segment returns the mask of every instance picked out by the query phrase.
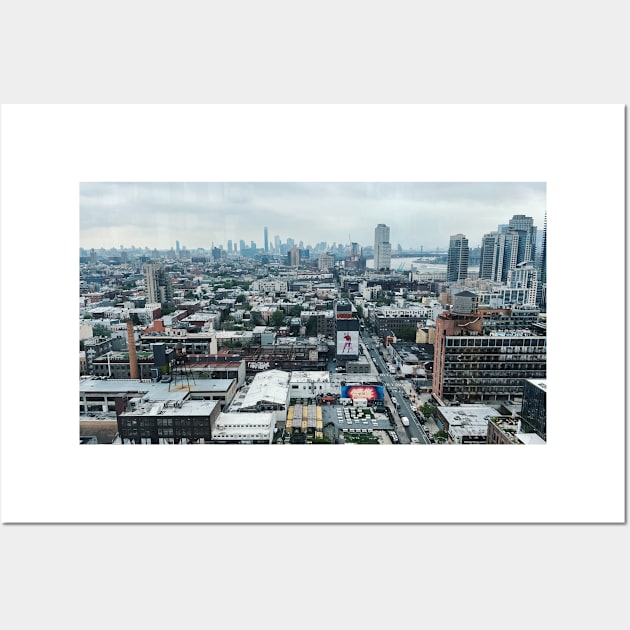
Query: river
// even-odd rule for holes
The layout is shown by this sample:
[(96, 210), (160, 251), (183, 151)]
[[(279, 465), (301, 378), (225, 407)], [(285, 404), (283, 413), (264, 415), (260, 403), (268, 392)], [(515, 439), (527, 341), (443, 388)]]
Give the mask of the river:
[[(413, 265), (415, 270), (420, 272), (439, 271), (446, 272), (447, 268), (446, 264), (429, 263), (421, 262), (415, 262), (419, 258), (416, 256), (412, 257), (391, 258), (391, 270), (410, 271)], [(374, 263), (374, 258), (366, 260), (366, 267), (369, 269), (373, 269)]]

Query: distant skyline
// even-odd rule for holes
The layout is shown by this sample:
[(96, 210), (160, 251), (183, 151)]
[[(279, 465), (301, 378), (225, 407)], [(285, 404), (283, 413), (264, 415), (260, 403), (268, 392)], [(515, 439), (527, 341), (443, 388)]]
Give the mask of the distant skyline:
[(541, 233), (546, 207), (546, 186), (545, 182), (495, 183), (80, 183), (80, 247), (87, 248), (145, 247), (170, 250), (178, 240), (181, 247), (192, 249), (223, 245), (226, 249), (228, 241), (255, 241), (258, 248), (264, 248), (264, 229), (268, 226), (269, 242), (278, 234), (284, 243), (289, 237), (313, 246), (322, 241), (341, 243), (357, 242), (366, 247), (374, 244), (374, 229), (379, 222), (390, 226), (390, 239), (393, 249), (399, 244), (405, 249), (447, 249), (451, 235), (465, 233), (471, 248), (479, 246), (483, 235), (508, 222), (514, 214), (530, 215)]

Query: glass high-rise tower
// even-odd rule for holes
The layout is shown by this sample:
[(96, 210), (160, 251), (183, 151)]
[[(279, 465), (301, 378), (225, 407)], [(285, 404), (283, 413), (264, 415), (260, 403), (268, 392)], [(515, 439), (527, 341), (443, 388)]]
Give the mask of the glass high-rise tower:
[(469, 247), (468, 240), (464, 234), (457, 234), (450, 237), (447, 267), (447, 281), (454, 282), (466, 279), (468, 272)]

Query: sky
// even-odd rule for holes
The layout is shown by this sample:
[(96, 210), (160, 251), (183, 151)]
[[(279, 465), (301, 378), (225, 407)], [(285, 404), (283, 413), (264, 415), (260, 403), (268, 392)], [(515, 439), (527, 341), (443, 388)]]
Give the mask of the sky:
[(363, 246), (373, 246), (375, 225), (383, 222), (390, 227), (390, 241), (395, 249), (399, 244), (405, 249), (448, 249), (450, 235), (462, 233), (468, 238), (470, 247), (480, 246), (483, 235), (508, 222), (514, 214), (530, 215), (541, 233), (546, 209), (546, 186), (544, 182), (530, 183), (272, 183), (80, 183), (80, 246), (86, 248), (139, 247), (170, 249), (177, 242), (189, 249), (208, 248), (242, 240), (249, 244), (253, 240), (259, 248), (264, 247), (264, 226), (268, 227), (269, 243), (278, 235), (283, 243), (289, 238), (308, 245), (357, 242)]

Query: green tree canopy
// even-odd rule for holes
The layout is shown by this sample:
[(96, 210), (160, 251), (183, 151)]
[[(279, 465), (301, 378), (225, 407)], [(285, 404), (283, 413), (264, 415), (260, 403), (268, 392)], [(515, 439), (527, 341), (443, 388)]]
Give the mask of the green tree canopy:
[(416, 328), (412, 327), (404, 327), (397, 333), (397, 337), (402, 340), (415, 342), (416, 338)]
[(314, 316), (310, 316), (308, 320), (306, 328), (306, 332), (308, 336), (315, 336), (317, 333), (317, 318)]
[(111, 337), (111, 330), (103, 324), (97, 323), (92, 326), (93, 334), (96, 337)]
[(437, 411), (436, 407), (427, 403), (426, 403), (421, 406), (420, 410), (424, 417), (429, 418), (435, 417)]
[(439, 431), (432, 435), (436, 441), (447, 441), (448, 439), (448, 433), (442, 430)]
[(283, 311), (281, 310), (277, 310), (275, 311), (274, 311), (271, 317), (271, 324), (274, 326), (280, 326), (284, 324), (285, 320), (285, 315)]

